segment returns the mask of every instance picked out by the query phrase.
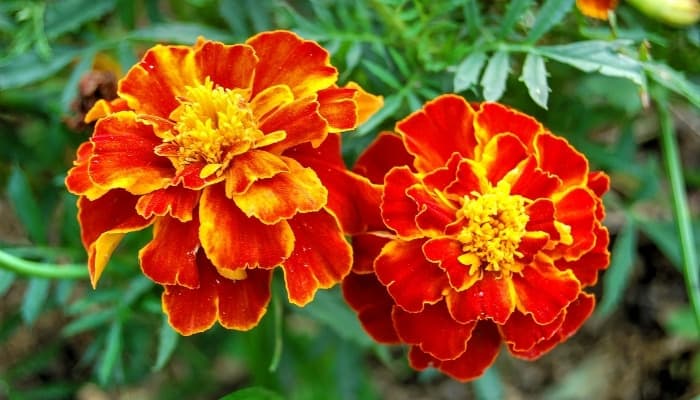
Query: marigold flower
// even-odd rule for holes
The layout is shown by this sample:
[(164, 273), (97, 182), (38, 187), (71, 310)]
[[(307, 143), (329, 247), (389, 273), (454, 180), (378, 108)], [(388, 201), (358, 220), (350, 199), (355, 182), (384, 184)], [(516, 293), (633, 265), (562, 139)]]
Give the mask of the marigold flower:
[(418, 370), (432, 365), (454, 378), (465, 381), (479, 377), (495, 359), (503, 342), (514, 356), (526, 359), (537, 358), (576, 332), (593, 310), (595, 299), (583, 290), (596, 283), (598, 272), (609, 265), (608, 231), (601, 223), (605, 213), (600, 196), (609, 189), (609, 178), (603, 172), (590, 172), (587, 160), (564, 139), (552, 134), (533, 118), (496, 103), (471, 104), (456, 95), (442, 95), (397, 124), (395, 133), (382, 133), (359, 158), (355, 170), (385, 189), (377, 207), (382, 213), (368, 219), (368, 232), (353, 237), (355, 261), (352, 273), (344, 280), (343, 289), (347, 301), (357, 312), (364, 327), (378, 342), (410, 344), (409, 361)]
[(603, 20), (608, 20), (608, 13), (616, 8), (618, 4), (618, 0), (576, 0), (576, 5), (580, 12), (585, 15), (592, 18)]
[[(164, 288), (163, 308), (175, 330), (186, 335), (206, 330), (217, 321), (227, 329), (248, 330), (260, 322), (269, 301), (272, 269), (281, 265), (290, 301), (300, 306), (310, 302), (318, 288), (327, 288), (339, 282), (351, 270), (351, 249), (344, 237), (344, 226), (351, 227), (356, 217), (338, 206), (343, 199), (332, 198), (311, 164), (324, 163), (324, 172), (342, 175), (344, 168), (339, 153), (338, 133), (355, 128), (381, 105), (381, 99), (364, 92), (358, 85), (336, 86), (338, 72), (329, 62), (329, 54), (317, 44), (285, 31), (271, 31), (252, 37), (244, 44), (227, 45), (201, 39), (193, 46), (154, 46), (118, 83), (118, 99), (98, 102), (85, 118), (98, 119), (91, 139), (79, 147), (75, 164), (66, 178), (67, 189), (78, 195), (79, 219), (92, 285), (96, 285), (112, 253), (124, 235), (153, 225), (153, 238), (138, 254), (143, 273)], [(348, 174), (338, 180), (346, 183), (360, 181)], [(322, 152), (328, 159), (314, 160)]]

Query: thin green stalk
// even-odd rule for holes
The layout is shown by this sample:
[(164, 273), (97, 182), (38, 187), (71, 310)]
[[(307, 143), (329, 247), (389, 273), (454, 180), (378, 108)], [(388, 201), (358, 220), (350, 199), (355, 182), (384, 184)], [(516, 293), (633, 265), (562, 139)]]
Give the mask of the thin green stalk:
[(683, 272), (686, 288), (697, 326), (700, 332), (700, 278), (698, 274), (698, 262), (697, 251), (694, 245), (693, 233), (690, 214), (684, 187), (683, 172), (678, 150), (678, 146), (674, 137), (674, 124), (668, 109), (669, 105), (664, 91), (659, 89), (651, 92), (657, 106), (661, 129), (661, 141), (664, 163), (668, 174), (671, 190), (673, 209), (680, 240)]
[(26, 276), (53, 279), (82, 279), (88, 277), (88, 268), (83, 264), (55, 264), (29, 261), (12, 255), (0, 249), (0, 269), (2, 269)]

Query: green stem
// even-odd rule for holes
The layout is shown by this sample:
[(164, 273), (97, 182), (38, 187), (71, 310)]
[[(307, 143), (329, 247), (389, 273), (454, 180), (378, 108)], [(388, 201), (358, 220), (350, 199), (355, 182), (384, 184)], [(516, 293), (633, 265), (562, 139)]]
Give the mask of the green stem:
[(26, 276), (54, 279), (82, 279), (88, 277), (88, 268), (83, 264), (54, 264), (29, 261), (12, 255), (0, 249), (0, 269), (2, 269)]
[(677, 145), (674, 136), (674, 123), (668, 110), (669, 106), (664, 89), (656, 88), (651, 94), (657, 105), (661, 128), (661, 142), (665, 166), (667, 170), (670, 183), (674, 214), (680, 239), (683, 272), (686, 288), (697, 326), (700, 332), (700, 279), (698, 273), (698, 260), (694, 242), (691, 219), (684, 186), (683, 173)]

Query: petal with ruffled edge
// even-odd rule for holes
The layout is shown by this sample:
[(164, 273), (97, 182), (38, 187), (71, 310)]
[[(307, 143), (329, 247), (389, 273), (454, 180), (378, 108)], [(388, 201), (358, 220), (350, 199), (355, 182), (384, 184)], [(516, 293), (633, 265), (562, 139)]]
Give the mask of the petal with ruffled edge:
[(328, 122), (329, 132), (339, 132), (351, 129), (357, 126), (357, 108), (354, 100), (356, 89), (348, 88), (331, 87), (318, 92), (319, 112), (324, 119)]
[(232, 195), (232, 200), (246, 216), (256, 218), (266, 224), (274, 224), (292, 217), (299, 213), (306, 213), (320, 210), (327, 203), (328, 191), (312, 169), (304, 167), (295, 160), (284, 156), (283, 161), (287, 164), (288, 171), (279, 173), (270, 178), (257, 180), (251, 184), (247, 191)]
[(134, 112), (121, 112), (111, 115), (97, 122), (92, 139), (94, 146), (93, 153), (89, 161), (88, 172), (92, 180), (98, 185), (111, 189), (120, 188), (128, 191), (133, 194), (144, 194), (167, 186), (174, 175), (174, 168), (167, 158), (157, 156), (153, 150), (162, 141), (154, 134), (153, 127), (137, 121)]
[(255, 94), (267, 87), (279, 84), (285, 84), (291, 88), (296, 98), (308, 96), (322, 89), (328, 88), (336, 82), (338, 74), (336, 69), (330, 65), (330, 58), (329, 53), (315, 42), (302, 39), (294, 33), (286, 31), (275, 31), (261, 33), (249, 39), (246, 43), (253, 47), (260, 61), (256, 68), (253, 88)]
[(289, 168), (286, 162), (278, 156), (268, 152), (259, 150), (251, 150), (236, 157), (233, 165), (226, 171), (225, 185), (227, 198), (232, 196), (247, 192), (253, 184), (259, 180), (273, 177), (283, 172), (289, 172)]
[(117, 98), (110, 101), (103, 99), (99, 99), (93, 106), (85, 115), (84, 120), (85, 123), (90, 123), (95, 121), (100, 118), (116, 112), (129, 110), (129, 107), (125, 99)]
[(281, 265), (284, 272), (285, 283), (290, 302), (299, 306), (303, 306), (310, 302), (319, 288), (326, 289), (331, 287), (338, 283), (350, 272), (352, 265), (352, 256), (351, 249), (345, 238), (335, 217), (325, 210), (312, 213), (300, 214), (289, 220), (289, 224), (295, 236), (295, 247), (289, 258)]
[(484, 189), (488, 187), (488, 182), (485, 177), (486, 173), (482, 165), (467, 159), (461, 159), (456, 174), (456, 180), (445, 188), (445, 192), (449, 195), (459, 198), (468, 197), (472, 197), (474, 192), (483, 193)]
[(360, 85), (355, 82), (350, 81), (343, 87), (346, 88), (355, 89), (354, 100), (356, 105), (357, 121), (358, 126), (366, 121), (383, 106), (383, 97), (381, 96), (371, 94), (365, 91)]
[(272, 268), (284, 262), (290, 255), (294, 247), (294, 234), (286, 221), (282, 221), (276, 224), (268, 225), (264, 224), (257, 219), (248, 217), (239, 210), (232, 201), (225, 196), (223, 184), (206, 187), (201, 197), (199, 209), (200, 224), (199, 235), (204, 250), (211, 261), (221, 275), (229, 276), (238, 274), (240, 269), (260, 267), (265, 268)]
[(200, 251), (197, 261), (199, 268), (200, 286), (194, 289), (173, 285), (166, 285), (162, 296), (163, 310), (168, 317), (170, 325), (179, 333), (187, 336), (207, 330), (218, 320), (223, 327), (243, 331), (251, 329), (257, 325), (265, 312), (270, 299), (270, 291), (271, 271), (260, 269), (247, 270), (245, 279), (237, 280), (229, 280), (219, 275), (206, 257)]
[(608, 247), (610, 240), (608, 230), (597, 222), (594, 232), (596, 236), (596, 243), (593, 249), (577, 259), (570, 261), (564, 259), (556, 260), (555, 264), (558, 269), (563, 270), (571, 269), (583, 287), (592, 286), (597, 283), (599, 271), (606, 269), (610, 263), (610, 254)]
[(510, 317), (507, 322), (499, 327), (503, 339), (511, 352), (518, 352), (527, 351), (533, 348), (536, 344), (549, 339), (560, 329), (565, 319), (566, 311), (562, 311), (550, 324), (539, 324), (533, 319), (531, 315), (526, 315), (516, 310)]
[(472, 275), (469, 274), (470, 267), (459, 262), (458, 259), (463, 253), (462, 248), (462, 244), (458, 241), (449, 237), (441, 237), (437, 238), (433, 238), (425, 242), (423, 246), (423, 251), (427, 259), (438, 264), (441, 269), (445, 271), (451, 287), (457, 291), (462, 291), (467, 289), (473, 285), (482, 275), (478, 272)]
[(529, 199), (547, 198), (551, 197), (553, 193), (561, 187), (562, 183), (561, 179), (544, 171), (537, 166), (537, 161), (534, 156), (530, 156), (527, 161), (522, 164), (519, 174), (513, 183), (511, 189), (511, 194), (517, 194)]
[(527, 231), (539, 231), (547, 233), (550, 240), (559, 240), (560, 234), (554, 223), (555, 221), (554, 215), (555, 213), (555, 209), (554, 205), (550, 199), (540, 198), (526, 206), (526, 212), (528, 216), (528, 221), (525, 227)]
[(545, 130), (538, 121), (532, 117), (498, 103), (482, 103), (477, 111), (476, 117), (474, 123), (477, 140), (482, 144), (486, 143), (494, 136), (501, 133), (511, 133), (516, 135), (530, 152), (533, 148), (533, 138), (537, 134)]
[(374, 184), (383, 184), (385, 176), (393, 167), (400, 166), (405, 166), (412, 168), (414, 157), (406, 151), (400, 136), (392, 132), (384, 132), (380, 133), (372, 143), (361, 153), (357, 159), (353, 170), (361, 175), (366, 177)]
[(540, 324), (550, 324), (563, 309), (576, 299), (580, 292), (579, 282), (571, 271), (561, 271), (555, 268), (548, 259), (536, 259), (533, 263), (529, 265), (519, 274), (513, 274), (512, 279), (517, 295), (517, 309), (524, 314), (531, 314), (535, 321)]
[(527, 150), (526, 146), (515, 134), (509, 133), (502, 133), (495, 136), (487, 142), (481, 155), (480, 163), (485, 166), (488, 180), (495, 186), (507, 173), (517, 167), (521, 162), (527, 158)]
[(377, 280), (375, 275), (371, 274), (358, 274), (352, 273), (343, 280), (342, 288), (344, 297), (350, 306), (355, 310), (362, 325), (372, 338), (380, 343), (387, 344), (396, 344), (400, 342), (393, 324), (391, 315), (394, 304), (392, 298), (388, 294), (385, 287)]
[(383, 236), (368, 233), (366, 234), (360, 234), (352, 236), (353, 258), (353, 272), (360, 274), (374, 274), (374, 262), (381, 252), (381, 249), (391, 240)]
[(436, 368), (455, 379), (464, 382), (475, 379), (482, 375), (488, 367), (492, 365), (496, 358), (500, 349), (501, 339), (494, 324), (490, 322), (480, 322), (473, 331), (466, 350), (460, 357), (453, 360), (441, 361), (423, 352), (416, 346), (412, 346), (409, 352), (409, 360), (410, 364), (414, 369), (421, 370), (425, 369), (431, 366)]
[(398, 307), (394, 308), (392, 315), (397, 334), (403, 342), (419, 346), (420, 350), (440, 360), (448, 360), (457, 358), (466, 350), (468, 341), (477, 322), (462, 324), (453, 319), (442, 301), (434, 305), (426, 305), (422, 312), (412, 313), (404, 311)]
[(560, 254), (568, 260), (575, 260), (592, 249), (595, 244), (596, 237), (594, 231), (596, 221), (595, 217), (596, 201), (592, 194), (586, 189), (579, 187), (569, 191), (555, 203), (555, 216), (558, 221), (567, 225), (571, 228), (570, 233), (573, 239), (573, 243), (560, 243), (555, 250), (555, 254)]
[(139, 253), (140, 264), (144, 274), (155, 282), (162, 285), (177, 285), (189, 288), (195, 288), (199, 286), (199, 281), (196, 258), (200, 245), (198, 234), (198, 223), (197, 219), (187, 222), (181, 222), (174, 218), (163, 217), (157, 219), (154, 225), (153, 238)]
[(284, 105), (267, 115), (264, 119), (259, 122), (259, 127), (263, 132), (268, 133), (278, 131), (285, 131), (286, 137), (283, 141), (261, 148), (276, 154), (282, 153), (285, 150), (297, 145), (310, 142), (316, 147), (328, 136), (328, 124), (321, 116), (318, 111), (319, 104), (312, 95)]
[(242, 88), (250, 88), (252, 84), (255, 69), (258, 62), (253, 50), (250, 46), (242, 45), (224, 45), (223, 43), (211, 41), (207, 41), (194, 50), (194, 63), (196, 67), (197, 75), (200, 82), (204, 82), (207, 77), (214, 83), (227, 89)]
[(123, 237), (127, 233), (141, 230), (152, 223), (152, 219), (146, 219), (137, 214), (134, 209), (137, 199), (138, 198), (122, 190), (112, 190), (92, 202), (83, 196), (78, 199), (78, 218), (81, 228), (81, 240), (88, 253), (88, 267), (92, 286), (95, 287), (112, 253)]
[(595, 299), (592, 295), (582, 292), (575, 301), (570, 304), (566, 310), (563, 323), (558, 331), (548, 339), (542, 341), (526, 351), (518, 351), (510, 350), (514, 356), (527, 360), (534, 360), (543, 355), (560, 343), (565, 341), (574, 334), (575, 334), (592, 313), (595, 305)]
[(577, 151), (563, 138), (555, 136), (551, 134), (540, 134), (536, 139), (536, 151), (540, 168), (560, 178), (565, 186), (576, 185), (582, 184), (587, 177), (588, 173), (588, 163), (584, 155)]
[(457, 152), (467, 158), (472, 158), (474, 154), (474, 148), (477, 144), (472, 123), (474, 115), (474, 111), (464, 99), (455, 95), (443, 95), (427, 103), (423, 108), (397, 123), (396, 130), (403, 136), (407, 151), (416, 157), (415, 166), (418, 170), (426, 172), (444, 166), (453, 152)]
[(118, 90), (119, 96), (125, 99), (131, 108), (140, 114), (154, 115), (163, 118), (168, 118), (170, 114), (179, 104), (177, 97), (183, 95), (186, 86), (192, 86), (197, 83), (197, 70), (195, 66), (192, 48), (187, 46), (169, 46), (157, 45), (147, 51), (140, 62), (129, 70), (126, 76), (120, 80)]
[(443, 291), (450, 286), (444, 273), (436, 264), (426, 260), (422, 250), (423, 240), (406, 241), (400, 240), (392, 240), (384, 246), (380, 254), (375, 261), (375, 270), (379, 281), (387, 287), (388, 291), (398, 306), (409, 312), (417, 312), (422, 310), (425, 304), (433, 304), (441, 300), (443, 296)]
[(516, 295), (513, 283), (508, 277), (500, 277), (495, 272), (485, 271), (483, 277), (466, 290), (461, 292), (452, 291), (446, 297), (447, 306), (453, 318), (458, 322), (465, 323), (477, 320), (489, 319), (498, 324), (503, 324), (511, 315), (515, 309)]
[(423, 236), (423, 232), (416, 225), (415, 217), (419, 210), (418, 206), (415, 201), (407, 195), (407, 191), (411, 186), (421, 184), (414, 174), (405, 166), (392, 168), (386, 176), (384, 191), (382, 198), (381, 209), (381, 214), (385, 224), (400, 236), (405, 239), (417, 238)]
[(141, 216), (148, 218), (155, 216), (163, 216), (168, 214), (184, 222), (190, 221), (193, 217), (193, 211), (199, 199), (200, 192), (187, 189), (181, 186), (170, 186), (164, 189), (160, 189), (144, 195), (140, 197), (136, 205), (136, 210)]
[(71, 193), (82, 196), (86, 196), (88, 199), (93, 200), (100, 197), (106, 193), (108, 189), (97, 186), (90, 178), (88, 171), (89, 159), (92, 155), (94, 144), (91, 142), (84, 142), (79, 147), (77, 151), (77, 156), (74, 162), (74, 167), (69, 170), (65, 180), (66, 187)]

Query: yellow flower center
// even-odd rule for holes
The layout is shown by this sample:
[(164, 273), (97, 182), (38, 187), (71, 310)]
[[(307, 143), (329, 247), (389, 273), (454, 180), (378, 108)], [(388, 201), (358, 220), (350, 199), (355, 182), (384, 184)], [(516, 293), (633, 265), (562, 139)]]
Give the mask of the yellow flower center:
[(462, 243), (463, 254), (457, 258), (464, 265), (470, 267), (469, 274), (473, 275), (482, 270), (504, 273), (516, 272), (520, 269), (515, 261), (515, 256), (523, 256), (518, 250), (520, 242), (526, 231), (525, 227), (529, 219), (525, 209), (525, 200), (522, 196), (510, 194), (510, 185), (502, 180), (497, 186), (482, 194), (473, 191), (471, 198), (465, 197), (463, 204), (457, 214), (457, 218), (463, 218), (465, 223), (456, 238)]

